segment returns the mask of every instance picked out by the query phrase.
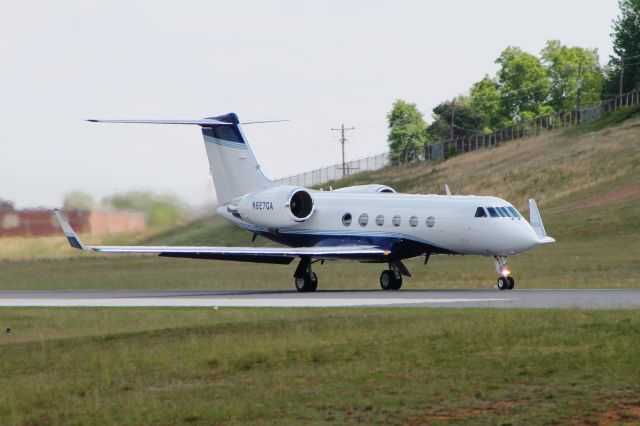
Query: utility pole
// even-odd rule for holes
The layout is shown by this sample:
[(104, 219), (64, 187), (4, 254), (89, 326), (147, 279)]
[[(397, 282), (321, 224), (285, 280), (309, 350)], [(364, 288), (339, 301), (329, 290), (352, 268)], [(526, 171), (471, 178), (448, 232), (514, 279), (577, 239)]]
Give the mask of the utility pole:
[(580, 63), (578, 73), (577, 88), (576, 110), (580, 110), (582, 85), (582, 63)]
[(582, 122), (581, 121), (581, 112), (580, 110), (581, 106), (581, 102), (582, 80), (582, 63), (580, 63), (578, 72), (577, 89), (576, 110), (578, 123)]
[(622, 97), (623, 91), (623, 75), (624, 63), (624, 59), (621, 55), (620, 60), (620, 67), (619, 86), (619, 96)]
[(451, 123), (450, 126), (450, 140), (454, 141), (455, 131), (455, 123), (454, 125), (455, 119), (455, 102), (456, 98), (454, 97), (452, 101)]
[(344, 123), (343, 123), (340, 128), (331, 128), (332, 131), (339, 131), (341, 132), (341, 136), (340, 140), (342, 147), (342, 165), (343, 177), (347, 176), (348, 173), (347, 173), (345, 157), (345, 143), (346, 141), (345, 132), (355, 130), (355, 127), (345, 128)]
[[(620, 65), (619, 84), (619, 97), (621, 97), (623, 92), (623, 78), (624, 62), (624, 58), (621, 54), (619, 58), (615, 56), (611, 55), (609, 55), (612, 61), (619, 64)], [(626, 59), (634, 58), (640, 56), (640, 54), (636, 56), (629, 57)]]

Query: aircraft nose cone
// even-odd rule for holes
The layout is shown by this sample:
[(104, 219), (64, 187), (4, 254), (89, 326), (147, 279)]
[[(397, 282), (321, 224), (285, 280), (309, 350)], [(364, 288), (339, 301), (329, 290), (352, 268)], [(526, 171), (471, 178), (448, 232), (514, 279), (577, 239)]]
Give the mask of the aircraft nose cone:
[(510, 230), (510, 251), (513, 253), (520, 253), (528, 250), (538, 245), (539, 243), (539, 239), (532, 228), (531, 228), (527, 222), (521, 222), (516, 224), (514, 223)]
[(528, 223), (525, 222), (525, 226), (523, 226), (520, 238), (521, 246), (523, 251), (533, 248), (539, 244), (539, 239), (535, 232)]

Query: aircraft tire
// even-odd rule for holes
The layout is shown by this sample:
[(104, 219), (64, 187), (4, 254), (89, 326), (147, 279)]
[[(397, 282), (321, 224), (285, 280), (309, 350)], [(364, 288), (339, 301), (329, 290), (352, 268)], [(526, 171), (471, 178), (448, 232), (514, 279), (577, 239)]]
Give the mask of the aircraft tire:
[(509, 276), (508, 278), (507, 276), (508, 286), (507, 290), (511, 290), (513, 289), (515, 285), (515, 281), (513, 277)]
[(399, 290), (402, 286), (403, 279), (402, 275), (398, 272), (396, 271), (392, 271), (394, 274), (395, 275), (392, 287), (391, 289), (394, 290)]
[(298, 292), (314, 292), (317, 288), (318, 282), (317, 275), (312, 271), (311, 274), (307, 274), (303, 277), (298, 277), (294, 278), (295, 287)]
[(508, 289), (509, 285), (509, 282), (506, 277), (499, 277), (497, 281), (497, 286), (499, 290), (504, 290)]
[(395, 275), (394, 271), (390, 270), (385, 270), (381, 272), (380, 280), (380, 284), (382, 289), (386, 291), (387, 290), (392, 290), (394, 286), (395, 279)]

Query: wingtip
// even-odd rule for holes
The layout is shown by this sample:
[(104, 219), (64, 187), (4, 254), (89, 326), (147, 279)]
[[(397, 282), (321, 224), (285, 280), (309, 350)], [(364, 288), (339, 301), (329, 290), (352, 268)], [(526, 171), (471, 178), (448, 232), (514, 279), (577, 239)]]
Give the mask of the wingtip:
[(62, 213), (60, 209), (55, 208), (53, 210), (56, 217), (71, 247), (82, 250), (86, 249), (85, 248), (81, 241), (67, 220)]

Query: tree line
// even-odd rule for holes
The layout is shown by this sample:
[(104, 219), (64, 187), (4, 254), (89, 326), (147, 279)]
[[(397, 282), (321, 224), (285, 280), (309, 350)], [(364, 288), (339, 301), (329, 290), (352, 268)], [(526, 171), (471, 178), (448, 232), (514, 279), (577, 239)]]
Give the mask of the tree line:
[(612, 39), (615, 56), (611, 56), (605, 66), (601, 65), (597, 49), (590, 49), (577, 46), (567, 46), (556, 40), (549, 40), (537, 56), (514, 46), (507, 47), (494, 62), (500, 67), (494, 76), (486, 75), (469, 88), (466, 95), (443, 101), (432, 110), (432, 121), (428, 125), (415, 104), (401, 100), (396, 101), (387, 116), (389, 131), (388, 140), (391, 153), (397, 153), (413, 146), (461, 137), (491, 133), (497, 129), (563, 111), (593, 106), (616, 95), (621, 91), (625, 93), (638, 87), (640, 80), (640, 0), (619, 0), (620, 13), (613, 23)]

